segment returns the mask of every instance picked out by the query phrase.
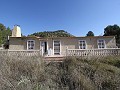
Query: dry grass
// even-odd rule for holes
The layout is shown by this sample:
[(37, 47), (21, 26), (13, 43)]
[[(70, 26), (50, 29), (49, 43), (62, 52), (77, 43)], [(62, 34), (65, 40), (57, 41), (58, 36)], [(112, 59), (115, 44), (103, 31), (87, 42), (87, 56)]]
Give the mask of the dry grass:
[(57, 63), (59, 62), (55, 62), (45, 63), (40, 57), (36, 56), (29, 57), (15, 56), (14, 57), (10, 56), (0, 55), (0, 90), (120, 90), (120, 58), (118, 57), (107, 57), (99, 59), (95, 58), (88, 59), (72, 58), (68, 58), (63, 61), (65, 62)]

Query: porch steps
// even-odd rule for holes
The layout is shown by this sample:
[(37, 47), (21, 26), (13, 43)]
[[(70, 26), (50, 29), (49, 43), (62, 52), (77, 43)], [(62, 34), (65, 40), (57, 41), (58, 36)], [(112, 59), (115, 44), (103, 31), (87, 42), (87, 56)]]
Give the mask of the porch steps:
[(44, 57), (45, 62), (46, 61), (50, 61), (50, 62), (52, 61), (55, 62), (53, 61), (57, 62), (61, 62), (66, 58), (62, 56), (56, 57), (55, 56), (51, 57), (47, 56), (49, 57)]

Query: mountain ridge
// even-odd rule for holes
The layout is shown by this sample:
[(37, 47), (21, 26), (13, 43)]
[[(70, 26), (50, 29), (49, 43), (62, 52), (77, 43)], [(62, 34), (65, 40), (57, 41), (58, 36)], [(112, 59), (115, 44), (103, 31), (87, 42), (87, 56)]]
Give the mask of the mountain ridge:
[(62, 30), (58, 30), (54, 31), (50, 31), (36, 32), (27, 36), (32, 36), (45, 37), (75, 37), (75, 36), (71, 34), (66, 31)]

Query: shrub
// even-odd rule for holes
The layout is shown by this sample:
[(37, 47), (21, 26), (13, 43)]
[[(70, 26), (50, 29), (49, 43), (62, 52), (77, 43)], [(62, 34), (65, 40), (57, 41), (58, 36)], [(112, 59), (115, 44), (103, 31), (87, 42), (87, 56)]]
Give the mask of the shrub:
[(117, 67), (116, 62), (120, 60), (119, 59), (118, 57), (114, 57), (96, 58), (86, 59), (70, 57), (65, 59), (63, 62), (44, 62), (41, 57), (36, 56), (28, 57), (17, 56), (11, 57), (13, 56), (0, 55), (0, 90), (120, 90), (120, 71), (119, 64)]

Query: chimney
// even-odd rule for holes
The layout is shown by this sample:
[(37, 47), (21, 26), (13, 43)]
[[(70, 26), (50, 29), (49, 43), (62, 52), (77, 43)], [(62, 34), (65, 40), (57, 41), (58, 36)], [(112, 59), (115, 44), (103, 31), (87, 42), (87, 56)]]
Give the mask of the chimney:
[(14, 25), (14, 27), (12, 31), (12, 37), (21, 37), (21, 29), (19, 25)]

